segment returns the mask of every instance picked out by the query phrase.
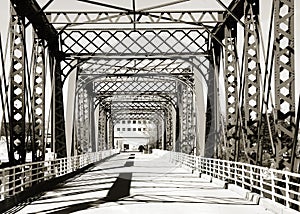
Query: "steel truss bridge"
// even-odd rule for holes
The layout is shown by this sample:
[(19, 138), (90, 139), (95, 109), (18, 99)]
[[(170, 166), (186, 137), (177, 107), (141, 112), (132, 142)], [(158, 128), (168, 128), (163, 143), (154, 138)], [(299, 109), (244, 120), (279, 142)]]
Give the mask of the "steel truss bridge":
[(11, 9), (8, 42), (9, 59), (5, 58), (6, 50), (1, 43), (1, 110), (2, 115), (1, 136), (7, 144), (8, 161), (1, 166), (14, 167), (27, 163), (28, 157), (37, 166), (45, 161), (46, 151), (51, 152), (55, 159), (72, 158), (117, 148), (114, 142), (114, 127), (124, 120), (146, 120), (156, 127), (157, 133), (155, 148), (207, 158), (211, 158), (273, 168), (296, 173), (300, 172), (299, 157), (299, 113), (295, 105), (296, 96), (295, 87), (294, 0), (271, 0), (272, 13), (269, 22), (268, 41), (264, 41), (260, 17), (260, 0), (233, 0), (228, 4), (215, 0), (223, 10), (201, 10), (201, 3), (193, 10), (175, 10), (165, 11), (164, 7), (174, 4), (184, 4), (185, 0), (141, 9), (136, 9), (134, 0), (132, 9), (91, 0), (78, 0), (85, 4), (91, 4), (108, 10), (86, 11), (48, 11), (51, 0), (42, 8), (36, 0), (11, 0)]

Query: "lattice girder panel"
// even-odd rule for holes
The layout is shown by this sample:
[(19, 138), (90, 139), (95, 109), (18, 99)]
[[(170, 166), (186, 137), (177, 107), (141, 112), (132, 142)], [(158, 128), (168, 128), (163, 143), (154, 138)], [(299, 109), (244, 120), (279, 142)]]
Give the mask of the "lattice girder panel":
[(33, 53), (33, 84), (33, 97), (32, 101), (33, 111), (33, 117), (34, 121), (33, 122), (34, 130), (33, 137), (34, 141), (32, 144), (32, 161), (43, 161), (45, 157), (45, 118), (46, 120), (45, 113), (45, 55), (45, 42), (38, 38), (36, 34), (34, 34)]
[(295, 118), (295, 73), (294, 50), (294, 0), (274, 0), (274, 23), (275, 21), (274, 32), (275, 60), (275, 98), (276, 118), (278, 122), (277, 126), (278, 132), (278, 140), (276, 143), (276, 161), (277, 165), (283, 158), (285, 154), (289, 160), (285, 165), (289, 165), (291, 160), (290, 159), (294, 151), (291, 151), (294, 136)]
[(166, 112), (166, 148), (164, 149), (171, 151), (172, 151), (173, 145), (174, 147), (173, 142), (174, 133), (173, 130), (173, 122), (172, 113), (170, 110)]
[(80, 56), (73, 59), (66, 59), (62, 61), (63, 67), (62, 72), (65, 79), (74, 69), (74, 61), (78, 62), (76, 66), (80, 68), (79, 75), (81, 79), (91, 79), (103, 76), (104, 75), (116, 75), (120, 76), (141, 75), (139, 76), (148, 75), (168, 75), (170, 74), (176, 78), (181, 80), (193, 87), (194, 77), (194, 72), (200, 72), (204, 78), (205, 82), (209, 80), (210, 62), (207, 56), (199, 55), (181, 56), (180, 54), (166, 57), (161, 54), (160, 55), (150, 56), (122, 56), (100, 57), (101, 56), (93, 57), (84, 57)]
[(155, 57), (146, 57), (128, 58), (130, 57), (122, 58), (121, 57), (115, 58), (112, 57), (108, 58), (93, 58), (86, 61), (80, 66), (80, 74), (116, 74), (114, 75), (123, 74), (131, 75), (142, 74), (188, 74), (193, 75), (192, 71), (191, 66), (188, 62), (189, 58), (166, 58), (157, 56)]
[(238, 111), (238, 96), (237, 73), (237, 68), (236, 45), (236, 26), (225, 26), (225, 45), (224, 49), (225, 55), (224, 54), (225, 66), (224, 72), (225, 86), (226, 112), (226, 118), (227, 130), (226, 135), (227, 141), (224, 149), (226, 150), (226, 159), (235, 160), (236, 156), (236, 140), (238, 117), (237, 119)]
[(181, 152), (185, 153), (190, 154), (193, 149), (194, 145), (194, 140), (196, 131), (194, 126), (193, 123), (192, 118), (194, 114), (192, 106), (193, 104), (193, 94), (190, 88), (183, 86), (182, 89), (182, 94), (179, 96), (182, 96), (182, 114), (181, 125), (182, 129), (181, 144)]
[(131, 115), (135, 114), (138, 115), (142, 115), (146, 113), (148, 114), (150, 113), (154, 113), (159, 114), (159, 112), (165, 111), (169, 112), (169, 109), (168, 108), (164, 109), (163, 108), (161, 109), (152, 109), (148, 108), (142, 109), (143, 108), (139, 109), (129, 109), (123, 108), (125, 109), (117, 109), (111, 110), (111, 114), (113, 118), (115, 114), (116, 115), (123, 113), (121, 114), (127, 114)]
[(197, 11), (196, 10), (190, 11), (144, 11), (127, 12), (114, 11), (88, 12), (84, 11), (76, 12), (46, 12), (49, 22), (53, 24), (57, 28), (55, 29), (60, 29), (68, 25), (68, 28), (72, 27), (79, 28), (84, 28), (92, 26), (106, 25), (111, 26), (122, 25), (122, 27), (127, 26), (133, 27), (132, 26), (133, 23), (137, 27), (140, 25), (144, 27), (153, 24), (158, 25), (164, 24), (173, 25), (180, 23), (188, 25), (190, 27), (189, 23), (195, 25), (198, 23), (206, 24), (207, 27), (213, 27), (218, 23), (222, 23), (223, 21), (221, 14), (223, 14), (223, 11), (203, 11), (205, 10)]
[(167, 103), (165, 102), (159, 102), (161, 103), (155, 102), (151, 102), (147, 101), (145, 102), (141, 101), (137, 102), (133, 100), (132, 101), (122, 102), (123, 101), (117, 102), (111, 102), (109, 103), (113, 112), (115, 109), (116, 111), (125, 109), (134, 110), (146, 109), (147, 110), (159, 110), (164, 109), (167, 107)]
[(103, 151), (104, 150), (108, 149), (107, 140), (107, 118), (106, 111), (104, 110), (100, 110), (99, 114), (98, 127), (98, 148)]
[(25, 123), (26, 117), (26, 96), (25, 61), (25, 25), (25, 18), (17, 15), (12, 6), (11, 9), (10, 36), (11, 58), (10, 81), (10, 105), (11, 109), (9, 121), (10, 123), (10, 143), (8, 155), (10, 164), (15, 165), (24, 164), (26, 159), (26, 127)]
[(244, 6), (245, 12), (244, 18), (245, 28), (244, 27), (245, 38), (244, 42), (245, 50), (245, 106), (244, 110), (245, 114), (245, 123), (247, 136), (245, 148), (246, 150), (248, 161), (249, 163), (256, 164), (257, 155), (257, 147), (258, 145), (257, 140), (258, 130), (260, 115), (261, 108), (260, 99), (260, 74), (259, 41), (259, 37), (257, 33), (257, 29), (258, 17), (259, 6), (258, 1), (246, 1)]
[(54, 74), (54, 79), (52, 80), (54, 85), (54, 89), (52, 95), (52, 99), (54, 100), (54, 104), (52, 107), (52, 120), (53, 118), (52, 124), (53, 122), (52, 133), (53, 141), (55, 144), (55, 151), (53, 151), (57, 154), (57, 158), (63, 158), (67, 156), (66, 142), (65, 127), (64, 107), (63, 92), (63, 84), (62, 80), (61, 71), (60, 59), (54, 56), (50, 56), (50, 66), (52, 66)]
[(176, 82), (169, 79), (169, 81), (165, 80), (161, 80), (138, 78), (134, 79), (134, 78), (130, 79), (130, 78), (125, 79), (121, 78), (109, 78), (111, 79), (105, 81), (103, 80), (100, 82), (95, 82), (94, 85), (95, 94), (102, 95), (127, 94), (142, 94), (140, 95), (153, 93), (162, 94), (174, 94), (176, 89)]
[(126, 31), (119, 30), (115, 31), (111, 30), (95, 31), (90, 30), (84, 31), (65, 31), (61, 33), (62, 50), (67, 56), (71, 57), (86, 56), (86, 57), (98, 55), (105, 56), (120, 56), (124, 55), (137, 56), (141, 55), (144, 56), (153, 56), (158, 54), (166, 56), (171, 55), (186, 55), (207, 53), (209, 48), (208, 39), (208, 33), (197, 30), (162, 30), (156, 31), (152, 30)]
[(89, 140), (89, 111), (88, 94), (86, 89), (83, 89), (78, 92), (77, 97), (77, 134), (78, 148), (77, 149), (81, 152), (85, 153), (89, 151), (91, 147)]
[(156, 123), (161, 119), (157, 114), (149, 113), (140, 113), (138, 114), (134, 113), (130, 113), (132, 114), (125, 114), (127, 115), (121, 114), (114, 114), (112, 118), (114, 122), (114, 124), (120, 123), (120, 121), (125, 120), (145, 120), (154, 121), (152, 122)]

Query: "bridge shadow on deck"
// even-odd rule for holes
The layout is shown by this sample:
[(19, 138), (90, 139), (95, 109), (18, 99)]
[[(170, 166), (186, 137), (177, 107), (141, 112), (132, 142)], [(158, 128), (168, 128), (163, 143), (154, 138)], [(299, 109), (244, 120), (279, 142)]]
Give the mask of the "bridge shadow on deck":
[[(25, 203), (6, 213), (32, 213), (63, 214), (77, 212), (81, 211), (83, 213), (88, 210), (92, 211), (103, 206), (108, 207), (113, 207), (125, 205), (164, 204), (174, 204), (178, 203), (185, 204), (207, 204), (240, 206), (242, 205), (253, 206), (254, 204), (239, 197), (235, 196), (228, 197), (226, 194), (211, 194), (210, 191), (227, 191), (220, 187), (212, 185), (208, 182), (192, 176), (188, 171), (172, 171), (167, 163), (163, 162), (155, 170), (155, 163), (151, 165), (151, 161), (136, 161), (135, 155), (122, 154), (115, 157), (111, 163), (100, 164), (102, 167), (96, 167), (62, 185), (58, 186), (57, 189), (33, 199), (29, 203)], [(205, 193), (188, 195), (194, 191)], [(124, 160), (124, 155), (129, 156)], [(123, 166), (119, 163), (123, 161)], [(111, 166), (112, 164), (118, 166)]]

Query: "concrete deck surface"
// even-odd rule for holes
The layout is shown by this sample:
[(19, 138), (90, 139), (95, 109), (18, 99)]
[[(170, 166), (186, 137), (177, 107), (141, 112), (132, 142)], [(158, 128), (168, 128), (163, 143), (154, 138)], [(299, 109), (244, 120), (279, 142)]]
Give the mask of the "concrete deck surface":
[(195, 213), (199, 214), (203, 213), (208, 214), (235, 214), (233, 213), (248, 214), (271, 213), (262, 207), (244, 199), (235, 192), (222, 188), (214, 183), (210, 183), (192, 174), (187, 170), (168, 162), (168, 157), (160, 156), (153, 154), (127, 153), (121, 153), (105, 162), (101, 163), (87, 171), (87, 172), (69, 180), (54, 190), (46, 193), (36, 198), (33, 202), (21, 205), (15, 208), (14, 212), (22, 214), (43, 213), (51, 214), (78, 213), (135, 214), (154, 214), (164, 213), (181, 214), (186, 213), (190, 214)]

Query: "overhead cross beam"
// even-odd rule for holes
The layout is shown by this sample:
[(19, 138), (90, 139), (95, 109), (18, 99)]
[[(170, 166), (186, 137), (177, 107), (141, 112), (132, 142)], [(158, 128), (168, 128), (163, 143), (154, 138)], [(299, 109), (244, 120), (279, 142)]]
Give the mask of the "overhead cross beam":
[(57, 31), (54, 27), (48, 20), (45, 14), (46, 13), (41, 12), (42, 10), (39, 5), (35, 0), (11, 0), (11, 2), (18, 15), (22, 16), (27, 18), (32, 25), (36, 32), (39, 38), (44, 40), (47, 41), (49, 49), (55, 56), (59, 56), (61, 53), (59, 50), (58, 36), (58, 32)]

